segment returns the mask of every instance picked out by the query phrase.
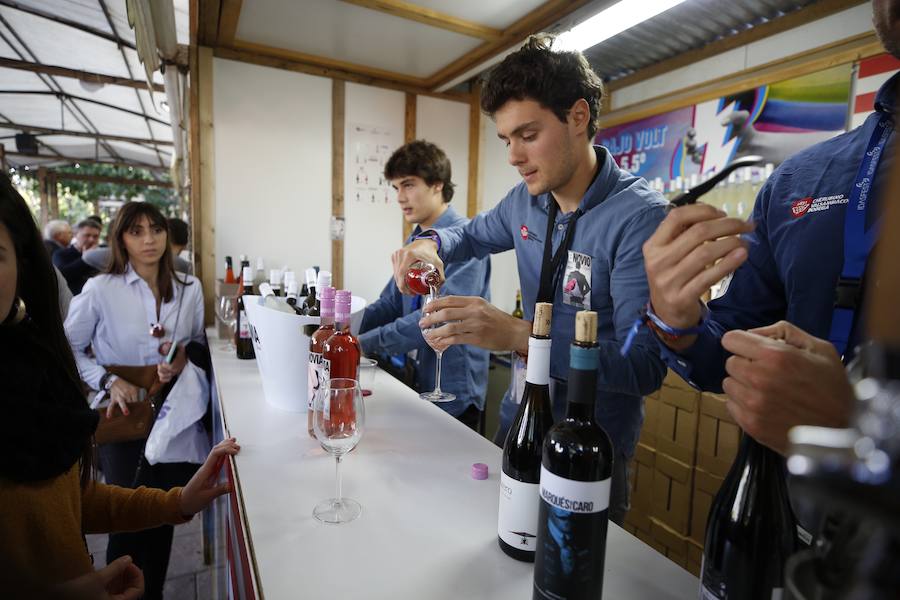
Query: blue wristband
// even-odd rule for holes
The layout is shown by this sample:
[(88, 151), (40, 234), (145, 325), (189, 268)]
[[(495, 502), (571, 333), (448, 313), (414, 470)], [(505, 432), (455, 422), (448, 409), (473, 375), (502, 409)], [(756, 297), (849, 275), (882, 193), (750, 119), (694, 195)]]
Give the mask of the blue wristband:
[(643, 324), (647, 323), (651, 331), (657, 335), (661, 333), (666, 336), (672, 338), (677, 338), (689, 335), (697, 335), (703, 332), (707, 321), (709, 317), (709, 310), (705, 304), (701, 301), (701, 321), (695, 326), (687, 328), (676, 328), (667, 324), (653, 311), (651, 303), (649, 301), (646, 306), (641, 310), (640, 315), (633, 324), (620, 351), (621, 356), (627, 355), (640, 328)]
[(422, 232), (415, 236), (414, 241), (422, 239), (428, 239), (436, 242), (438, 254), (440, 252), (441, 246), (441, 240), (439, 234), (434, 230), (427, 230)]

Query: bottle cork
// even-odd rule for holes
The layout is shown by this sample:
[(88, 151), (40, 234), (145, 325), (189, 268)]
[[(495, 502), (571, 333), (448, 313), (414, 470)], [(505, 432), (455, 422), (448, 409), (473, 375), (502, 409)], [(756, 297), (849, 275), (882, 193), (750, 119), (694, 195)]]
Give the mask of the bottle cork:
[(575, 339), (577, 343), (586, 344), (594, 344), (597, 340), (597, 313), (593, 311), (580, 311), (576, 313), (575, 332)]
[(535, 308), (535, 312), (533, 324), (532, 335), (540, 337), (549, 337), (551, 328), (552, 307), (552, 303), (536, 303)]

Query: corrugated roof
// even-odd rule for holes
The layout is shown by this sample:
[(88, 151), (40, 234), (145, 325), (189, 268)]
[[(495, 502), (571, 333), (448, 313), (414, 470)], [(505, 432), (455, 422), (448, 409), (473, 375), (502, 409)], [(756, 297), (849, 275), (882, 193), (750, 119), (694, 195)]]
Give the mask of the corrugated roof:
[(596, 72), (605, 80), (615, 80), (658, 62), (737, 34), (816, 3), (815, 0), (689, 0), (585, 51), (585, 55)]

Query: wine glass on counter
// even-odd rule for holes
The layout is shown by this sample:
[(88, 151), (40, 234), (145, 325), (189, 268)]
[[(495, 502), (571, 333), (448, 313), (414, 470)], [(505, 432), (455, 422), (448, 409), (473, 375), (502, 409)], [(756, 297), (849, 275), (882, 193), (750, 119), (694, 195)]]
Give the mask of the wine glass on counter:
[[(440, 384), (441, 378), (441, 367), (443, 348), (429, 339), (428, 332), (438, 328), (444, 325), (444, 323), (438, 323), (429, 328), (422, 329), (423, 336), (426, 342), (434, 351), (436, 355), (435, 380), (435, 387), (433, 391), (420, 393), (420, 398), (436, 403), (450, 402), (456, 399), (456, 395), (441, 390)], [(431, 286), (430, 294), (423, 296), (423, 308), (435, 300), (439, 297), (437, 290)]]
[(357, 380), (344, 378), (332, 378), (324, 383), (315, 399), (314, 410), (314, 432), (323, 449), (334, 456), (336, 461), (336, 495), (317, 504), (313, 512), (314, 517), (321, 522), (331, 524), (339, 524), (352, 521), (360, 516), (363, 507), (356, 501), (342, 496), (340, 464), (344, 456), (356, 447), (363, 435), (365, 420), (365, 411), (362, 393)]
[(225, 326), (229, 333), (221, 349), (227, 352), (234, 352), (236, 348), (233, 342), (236, 322), (236, 298), (232, 296), (222, 295), (218, 300), (216, 307), (216, 314)]

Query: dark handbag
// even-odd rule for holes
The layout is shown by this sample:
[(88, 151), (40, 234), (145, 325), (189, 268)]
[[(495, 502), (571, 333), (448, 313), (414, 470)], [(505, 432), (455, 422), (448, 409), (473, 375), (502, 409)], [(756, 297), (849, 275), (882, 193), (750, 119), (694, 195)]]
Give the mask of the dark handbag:
[(158, 410), (165, 398), (165, 394), (170, 387), (159, 381), (156, 364), (146, 366), (113, 366), (105, 367), (108, 371), (146, 392), (142, 401), (128, 404), (129, 415), (123, 414), (118, 406), (113, 406), (113, 416), (107, 417), (107, 408), (96, 409), (100, 418), (95, 434), (96, 444), (103, 444), (147, 439), (157, 414)]

